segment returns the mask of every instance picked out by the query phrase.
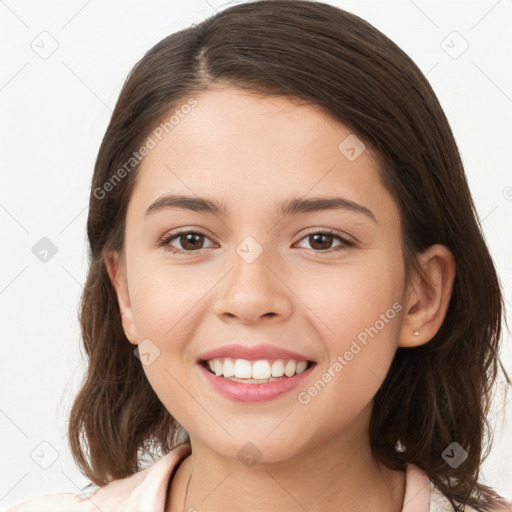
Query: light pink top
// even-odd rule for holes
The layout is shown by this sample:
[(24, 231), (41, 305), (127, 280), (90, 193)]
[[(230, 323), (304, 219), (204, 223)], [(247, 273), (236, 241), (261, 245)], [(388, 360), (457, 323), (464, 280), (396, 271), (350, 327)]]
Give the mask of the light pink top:
[[(141, 512), (165, 512), (167, 492), (170, 481), (180, 462), (191, 453), (190, 443), (182, 443), (152, 465), (126, 478), (113, 481), (98, 490), (90, 497), (80, 496), (70, 493), (47, 494), (19, 504), (11, 508), (7, 512), (98, 512), (116, 512), (120, 511)], [(448, 501), (430, 481), (427, 475), (415, 465), (408, 463), (406, 467), (405, 494), (402, 512), (447, 512), (452, 510)], [(475, 510), (467, 508), (468, 512)]]

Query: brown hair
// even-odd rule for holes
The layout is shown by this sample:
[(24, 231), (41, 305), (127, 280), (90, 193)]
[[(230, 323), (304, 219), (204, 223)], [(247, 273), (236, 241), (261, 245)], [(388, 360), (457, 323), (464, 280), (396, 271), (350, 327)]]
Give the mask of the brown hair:
[[(113, 251), (122, 252), (127, 207), (137, 174), (134, 152), (171, 111), (213, 84), (226, 84), (265, 94), (299, 98), (328, 112), (331, 117), (349, 127), (379, 158), (383, 179), (399, 206), (403, 223), (403, 237), (408, 269), (415, 264), (414, 255), (437, 242), (448, 247), (455, 257), (456, 273), (449, 310), (439, 331), (430, 342), (416, 348), (398, 348), (387, 377), (375, 396), (370, 426), (371, 449), (375, 457), (391, 468), (404, 470), (406, 461), (419, 465), (459, 511), (467, 504), (486, 512), (501, 501), (493, 489), (477, 482), (487, 435), (490, 449), (491, 431), (487, 416), (499, 364), (511, 384), (498, 356), (502, 316), (502, 298), (499, 281), (479, 224), (456, 143), (443, 110), (423, 73), (399, 47), (365, 20), (325, 3), (302, 0), (262, 0), (232, 6), (196, 25), (166, 37), (145, 54), (127, 77), (98, 153), (91, 189), (87, 230), (90, 245), (89, 269), (81, 303), (80, 321), (88, 365), (84, 383), (73, 404), (68, 425), (71, 450), (80, 469), (96, 485), (103, 486), (111, 480), (126, 477), (141, 469), (140, 454), (166, 453), (188, 436), (155, 395), (123, 330), (118, 302), (104, 262)], [(454, 470), (443, 459), (441, 453), (455, 440), (469, 453), (467, 459)]]

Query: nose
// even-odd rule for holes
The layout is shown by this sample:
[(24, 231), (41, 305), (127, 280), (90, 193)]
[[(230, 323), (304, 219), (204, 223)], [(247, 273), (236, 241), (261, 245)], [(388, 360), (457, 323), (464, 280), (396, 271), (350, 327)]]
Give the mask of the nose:
[(233, 264), (224, 280), (222, 291), (217, 298), (215, 306), (215, 312), (222, 320), (248, 324), (266, 321), (276, 322), (285, 320), (291, 314), (293, 293), (290, 289), (290, 283), (286, 283), (286, 277), (276, 264), (271, 262), (264, 251), (253, 261), (245, 259), (236, 252), (233, 258)]

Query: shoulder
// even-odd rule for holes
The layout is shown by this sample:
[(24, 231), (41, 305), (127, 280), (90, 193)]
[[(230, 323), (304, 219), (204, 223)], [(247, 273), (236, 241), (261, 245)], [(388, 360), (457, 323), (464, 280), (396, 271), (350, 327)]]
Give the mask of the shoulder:
[(71, 493), (57, 493), (53, 494), (47, 494), (18, 504), (6, 511), (9, 512), (45, 512), (49, 511), (56, 512), (70, 512), (86, 510), (84, 507), (84, 503), (79, 496)]
[[(430, 481), (430, 491), (431, 495), (430, 508), (430, 512), (453, 512), (453, 508), (448, 499), (434, 483)], [(474, 508), (467, 506), (464, 512), (476, 512)]]
[(90, 496), (81, 496), (70, 493), (60, 493), (44, 495), (16, 505), (6, 512), (96, 512), (100, 510), (104, 512), (116, 512), (120, 510), (136, 510), (140, 512), (151, 512), (164, 509), (168, 486), (174, 470), (180, 461), (190, 454), (191, 448), (189, 443), (181, 443), (158, 461), (126, 478), (115, 480), (98, 489)]
[[(440, 489), (431, 482), (431, 508), (429, 512), (453, 512), (453, 508), (448, 500), (444, 494), (440, 490)], [(502, 507), (492, 509), (492, 512), (512, 512), (512, 503), (508, 502), (508, 504)], [(479, 512), (474, 508), (466, 505), (465, 512)]]
[[(411, 463), (406, 463), (406, 484), (403, 508), (402, 512), (455, 512), (449, 500), (435, 484), (431, 481), (426, 473), (417, 466)], [(510, 503), (508, 506), (494, 509), (492, 512), (512, 512), (512, 506)], [(477, 510), (469, 506), (465, 506), (465, 512), (478, 512)]]

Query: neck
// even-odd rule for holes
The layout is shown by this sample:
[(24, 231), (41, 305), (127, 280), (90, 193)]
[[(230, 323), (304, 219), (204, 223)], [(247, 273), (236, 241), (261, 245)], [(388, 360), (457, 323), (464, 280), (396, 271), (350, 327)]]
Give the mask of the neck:
[(263, 457), (254, 465), (246, 465), (236, 458), (226, 458), (213, 451), (205, 445), (191, 439), (192, 454), (180, 465), (175, 476), (176, 484), (171, 495), (169, 512), (187, 511), (216, 512), (236, 508), (237, 512), (252, 512), (256, 510), (287, 512), (296, 512), (300, 511), (317, 512), (334, 509), (341, 512), (401, 512), (405, 487), (405, 474), (400, 471), (393, 471), (372, 459), (368, 436), (356, 438), (351, 434), (346, 432), (341, 435), (309, 446), (284, 461), (274, 462), (265, 462)]

